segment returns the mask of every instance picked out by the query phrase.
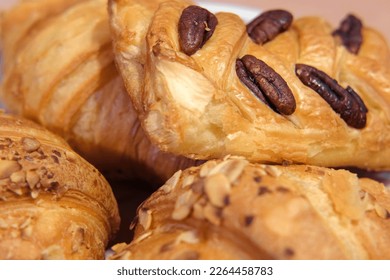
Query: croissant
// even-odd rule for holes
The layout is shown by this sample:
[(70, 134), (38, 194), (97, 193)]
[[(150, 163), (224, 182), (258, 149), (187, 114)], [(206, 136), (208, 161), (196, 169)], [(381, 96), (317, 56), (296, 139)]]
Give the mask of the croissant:
[[(246, 25), (237, 14), (221, 12), (214, 14), (187, 1), (175, 0), (164, 1), (141, 22), (133, 20), (129, 15), (138, 13), (143, 16), (142, 10), (147, 9), (145, 1), (127, 0), (109, 0), (110, 23), (113, 34), (115, 59), (146, 134), (159, 149), (192, 158), (203, 160), (221, 158), (227, 155), (242, 156), (253, 162), (268, 163), (295, 163), (328, 167), (345, 167), (350, 166), (374, 170), (388, 170), (390, 166), (390, 94), (390, 52), (385, 40), (378, 32), (362, 24), (357, 17), (350, 15), (342, 23), (344, 27), (334, 28), (320, 17), (308, 17), (296, 19), (287, 11), (279, 10), (267, 11)], [(142, 86), (135, 85), (131, 70), (139, 68), (144, 69)], [(349, 33), (342, 31), (345, 26), (351, 29)]]
[(250, 163), (242, 158), (230, 157), (222, 160), (211, 160), (198, 167), (192, 167), (176, 173), (159, 189), (138, 208), (135, 224), (135, 238), (130, 244), (119, 243), (112, 247), (114, 252), (110, 259), (389, 259), (390, 225), (390, 190), (377, 181), (365, 178), (360, 179), (354, 174), (348, 171), (305, 165), (293, 165), (287, 166)]
[(1, 101), (7, 110), (14, 113), (36, 121), (66, 139), (73, 149), (93, 164), (109, 179), (127, 179), (136, 177), (155, 183), (164, 182), (178, 169), (193, 165), (194, 161), (159, 150), (156, 146), (152, 145), (142, 130), (133, 106), (115, 66), (108, 23), (107, 4), (105, 0), (64, 1), (60, 0), (39, 0), (35, 1), (23, 1), (4, 13), (2, 24), (3, 30), (1, 45), (4, 60), (3, 69), (4, 76), (1, 88)]
[(107, 243), (112, 240), (119, 227), (120, 220), (117, 203), (110, 186), (101, 174), (90, 164), (73, 151), (63, 139), (31, 121), (17, 117), (0, 113), (0, 259), (104, 259)]

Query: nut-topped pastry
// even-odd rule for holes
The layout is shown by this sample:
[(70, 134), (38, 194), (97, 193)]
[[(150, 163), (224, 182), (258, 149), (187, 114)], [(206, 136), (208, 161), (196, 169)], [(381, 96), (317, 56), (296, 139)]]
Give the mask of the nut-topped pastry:
[[(146, 133), (153, 143), (163, 150), (197, 159), (219, 158), (231, 154), (245, 157), (251, 161), (281, 163), (290, 162), (324, 166), (354, 166), (367, 169), (382, 170), (390, 168), (390, 98), (388, 92), (390, 85), (390, 55), (386, 42), (379, 33), (363, 24), (357, 17), (350, 15), (342, 22), (340, 27), (332, 27), (324, 19), (317, 17), (294, 18), (288, 11), (279, 10), (267, 11), (246, 25), (238, 15), (221, 12), (214, 14), (185, 0), (163, 1), (140, 21), (133, 21), (127, 15), (134, 13), (143, 6), (142, 1), (128, 0), (110, 0), (109, 5), (111, 27), (113, 32), (115, 59)], [(144, 82), (136, 82), (131, 74), (134, 69), (140, 70), (136, 76)]]
[(327, 168), (301, 165), (289, 166), (253, 164), (242, 158), (228, 158), (223, 160), (209, 161), (202, 165), (178, 172), (138, 208), (134, 240), (129, 244), (118, 244), (113, 248), (115, 252), (112, 259), (390, 259), (390, 252), (387, 248), (390, 241), (390, 191), (381, 184), (369, 179), (359, 179), (356, 175), (344, 170), (336, 170)]
[(0, 259), (104, 259), (107, 243), (113, 239), (119, 228), (120, 218), (116, 199), (109, 184), (98, 170), (73, 151), (63, 139), (31, 121), (5, 114), (0, 111)]

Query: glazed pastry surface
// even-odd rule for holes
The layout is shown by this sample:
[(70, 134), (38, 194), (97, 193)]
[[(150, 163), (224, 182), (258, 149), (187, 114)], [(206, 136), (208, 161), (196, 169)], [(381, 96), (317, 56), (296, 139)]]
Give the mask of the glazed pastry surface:
[[(186, 55), (180, 46), (179, 23), (183, 10), (191, 4), (187, 1), (154, 1), (161, 2), (152, 12), (142, 1), (128, 0), (110, 0), (109, 4), (110, 22), (113, 33), (115, 59), (146, 134), (160, 149), (195, 159), (211, 159), (231, 155), (243, 156), (251, 161), (265, 163), (300, 163), (321, 166), (354, 166), (366, 169), (385, 170), (390, 168), (390, 94), (390, 55), (386, 42), (380, 33), (364, 25), (362, 31), (363, 40), (358, 54), (351, 53), (332, 32), (337, 29), (318, 16), (295, 19), (287, 30), (264, 44), (256, 44), (247, 34), (246, 25), (238, 15), (222, 12), (215, 14), (218, 23), (211, 37), (193, 55)], [(247, 55), (251, 55), (264, 62), (282, 77), (292, 92), (296, 105), (292, 114), (283, 114), (261, 101), (237, 76), (236, 61)], [(368, 111), (362, 128), (356, 128), (350, 125), (316, 92), (304, 84), (295, 73), (297, 64), (309, 65), (323, 72), (344, 88), (351, 87), (360, 97)]]

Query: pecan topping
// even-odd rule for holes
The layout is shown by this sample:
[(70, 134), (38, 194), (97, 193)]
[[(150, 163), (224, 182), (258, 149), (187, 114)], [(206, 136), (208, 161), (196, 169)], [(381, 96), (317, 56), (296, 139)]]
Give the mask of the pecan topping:
[(240, 80), (262, 101), (274, 110), (285, 115), (290, 115), (295, 111), (296, 103), (293, 94), (284, 79), (269, 66), (264, 62), (251, 55), (245, 55), (244, 57), (236, 60), (236, 72)]
[(205, 9), (195, 5), (191, 5), (183, 10), (182, 14), (179, 20), (179, 40), (180, 46), (182, 51), (188, 55), (192, 55), (198, 50), (202, 48), (205, 43), (209, 40), (213, 33), (218, 23), (218, 21), (214, 14)]
[(350, 126), (356, 128), (364, 128), (366, 124), (366, 114), (368, 111), (364, 103), (357, 93), (349, 86), (345, 89), (338, 84), (338, 82), (330, 77), (325, 73), (311, 66), (300, 64), (296, 64), (296, 74), (303, 83), (318, 93), (322, 98), (326, 100), (336, 113), (340, 114), (341, 118)]
[(343, 44), (352, 54), (357, 54), (359, 50), (363, 40), (362, 35), (362, 22), (355, 16), (350, 14), (342, 21), (339, 28), (332, 33), (332, 35), (340, 37)]
[(250, 22), (247, 26), (247, 32), (249, 36), (255, 43), (259, 44), (263, 44), (275, 38), (279, 34), (287, 30), (291, 24), (293, 20), (292, 14), (287, 11), (283, 10), (271, 10), (263, 13)]

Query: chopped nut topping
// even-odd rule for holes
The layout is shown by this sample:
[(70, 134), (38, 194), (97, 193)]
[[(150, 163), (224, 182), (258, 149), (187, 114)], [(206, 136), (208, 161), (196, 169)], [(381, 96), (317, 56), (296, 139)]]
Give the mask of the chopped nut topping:
[(124, 242), (120, 243), (118, 243), (112, 246), (111, 248), (114, 252), (118, 253), (118, 252), (122, 251), (128, 247), (128, 244)]
[(25, 137), (21, 139), (23, 147), (24, 150), (29, 153), (33, 152), (39, 149), (40, 145), (41, 145), (39, 141), (37, 139), (28, 137)]
[(203, 209), (203, 213), (205, 218), (212, 224), (219, 226), (221, 222), (221, 208), (217, 208), (210, 204), (207, 204)]
[(265, 172), (266, 170), (267, 174), (273, 177), (279, 177), (282, 173), (282, 171), (277, 168), (277, 167), (269, 165), (268, 165), (265, 168)]
[(182, 233), (177, 237), (176, 242), (178, 243), (182, 242), (190, 244), (195, 244), (199, 243), (199, 237), (197, 233), (198, 232), (192, 231), (187, 231)]
[(205, 181), (205, 191), (209, 200), (210, 200), (211, 204), (212, 204), (217, 207), (222, 207), (225, 205), (225, 201), (226, 197), (230, 194), (231, 189), (231, 185), (228, 179), (225, 175), (219, 173), (207, 177)]
[(18, 171), (22, 168), (19, 163), (15, 161), (5, 160), (0, 160), (0, 180), (3, 179), (9, 178), (11, 174)]
[(179, 196), (175, 204), (175, 207), (172, 213), (172, 219), (177, 220), (182, 220), (186, 218), (190, 213), (192, 208), (192, 205), (196, 202), (191, 200), (191, 191), (188, 191)]
[(17, 184), (24, 183), (26, 180), (26, 175), (24, 171), (22, 170), (20, 171), (19, 171), (12, 173), (10, 177), (11, 181), (12, 182)]
[(30, 238), (32, 235), (33, 231), (33, 227), (30, 225), (25, 228), (23, 228), (21, 234), (22, 238)]
[(379, 217), (383, 218), (384, 219), (390, 218), (389, 217), (389, 213), (385, 208), (381, 206), (377, 203), (375, 203), (374, 207), (375, 211)]
[(203, 194), (204, 190), (204, 182), (203, 180), (199, 180), (191, 184), (191, 189), (194, 193), (199, 194)]
[(202, 165), (200, 169), (199, 176), (202, 177), (202, 178), (208, 176), (210, 172), (217, 164), (215, 161), (208, 161)]
[(232, 183), (237, 180), (237, 179), (241, 174), (248, 163), (246, 160), (240, 159), (232, 159), (222, 162), (217, 165), (210, 171), (209, 175), (213, 175), (219, 173), (224, 173), (231, 183)]
[(184, 188), (191, 185), (194, 181), (195, 180), (195, 176), (193, 175), (187, 175), (184, 179), (182, 185), (183, 189)]
[(30, 188), (33, 189), (37, 184), (40, 180), (40, 179), (37, 173), (33, 171), (27, 171), (26, 176), (26, 180)]
[(10, 185), (9, 187), (8, 185), (8, 190), (9, 190), (16, 194), (20, 196), (23, 195), (23, 191), (21, 187), (17, 185)]
[(197, 202), (199, 203), (195, 203), (193, 207), (193, 217), (195, 217), (197, 219), (201, 220), (205, 219), (204, 213), (203, 208), (204, 210), (204, 206), (201, 203)]
[(65, 153), (66, 159), (70, 162), (76, 162), (78, 157), (77, 154), (71, 151), (66, 151)]
[(173, 175), (172, 176), (161, 188), (165, 193), (168, 193), (172, 191), (177, 185), (181, 177), (182, 173), (182, 171), (180, 170)]
[(35, 190), (32, 190), (30, 194), (33, 199), (35, 199), (39, 196), (39, 192), (41, 191), (37, 190), (33, 189)]
[(152, 235), (152, 231), (148, 231), (142, 234), (134, 240), (133, 239), (132, 243), (138, 243), (144, 240)]
[(144, 229), (147, 230), (151, 227), (152, 221), (152, 212), (150, 209), (142, 208), (141, 208), (138, 214), (139, 222)]

